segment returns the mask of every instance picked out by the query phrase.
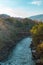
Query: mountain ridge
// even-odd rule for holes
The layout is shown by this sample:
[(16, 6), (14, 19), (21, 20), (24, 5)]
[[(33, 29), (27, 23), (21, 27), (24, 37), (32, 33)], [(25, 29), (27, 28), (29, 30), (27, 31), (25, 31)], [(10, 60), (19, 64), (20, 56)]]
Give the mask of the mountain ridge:
[(43, 14), (38, 14), (40, 15), (36, 15), (29, 17), (29, 18), (33, 20), (43, 21)]
[[(29, 19), (36, 20), (37, 21), (38, 20), (39, 21), (43, 21), (43, 14), (39, 14), (39, 15), (30, 16)], [(0, 14), (0, 18), (7, 19), (5, 18), (10, 18), (11, 16), (7, 14)], [(12, 17), (20, 21), (23, 19), (26, 19), (24, 18), (16, 17)], [(28, 17), (27, 16), (27, 18), (28, 18)]]

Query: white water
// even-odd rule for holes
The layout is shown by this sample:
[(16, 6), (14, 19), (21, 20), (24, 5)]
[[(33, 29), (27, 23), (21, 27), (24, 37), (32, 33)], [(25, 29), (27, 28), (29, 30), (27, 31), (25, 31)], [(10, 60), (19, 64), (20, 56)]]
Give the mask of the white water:
[(10, 56), (7, 61), (2, 63), (0, 61), (0, 65), (35, 65), (33, 59), (32, 61), (32, 56), (30, 47), (31, 41), (33, 39), (29, 38), (26, 38), (22, 40), (17, 44), (16, 48), (14, 48)]

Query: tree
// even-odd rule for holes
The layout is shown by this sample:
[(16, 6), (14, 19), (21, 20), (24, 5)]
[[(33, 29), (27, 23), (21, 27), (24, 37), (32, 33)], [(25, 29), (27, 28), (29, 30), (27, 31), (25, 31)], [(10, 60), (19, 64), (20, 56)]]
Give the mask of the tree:
[(37, 46), (36, 50), (39, 54), (42, 53), (43, 53), (43, 42)]
[(40, 23), (36, 25), (30, 30), (32, 35), (33, 43), (35, 43), (35, 45), (36, 45), (42, 42), (43, 40), (43, 23), (41, 21)]

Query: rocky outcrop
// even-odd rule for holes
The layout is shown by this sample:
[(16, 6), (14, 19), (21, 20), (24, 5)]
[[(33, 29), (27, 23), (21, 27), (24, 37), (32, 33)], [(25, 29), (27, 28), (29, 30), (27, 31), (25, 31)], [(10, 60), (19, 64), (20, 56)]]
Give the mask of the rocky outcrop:
[(32, 42), (30, 46), (31, 47), (32, 57), (32, 58), (35, 62), (36, 65), (43, 65), (43, 59), (40, 59), (40, 57), (41, 55), (36, 52), (36, 48), (33, 44)]

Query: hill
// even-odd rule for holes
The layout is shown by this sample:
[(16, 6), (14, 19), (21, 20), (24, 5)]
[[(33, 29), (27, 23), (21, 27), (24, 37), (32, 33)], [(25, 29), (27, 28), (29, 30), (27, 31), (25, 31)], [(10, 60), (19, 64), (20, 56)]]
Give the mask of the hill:
[(40, 15), (37, 15), (29, 17), (30, 19), (34, 20), (43, 21), (43, 14), (38, 14)]
[(0, 14), (0, 18), (1, 18), (5, 19), (11, 17), (9, 15), (5, 14)]

